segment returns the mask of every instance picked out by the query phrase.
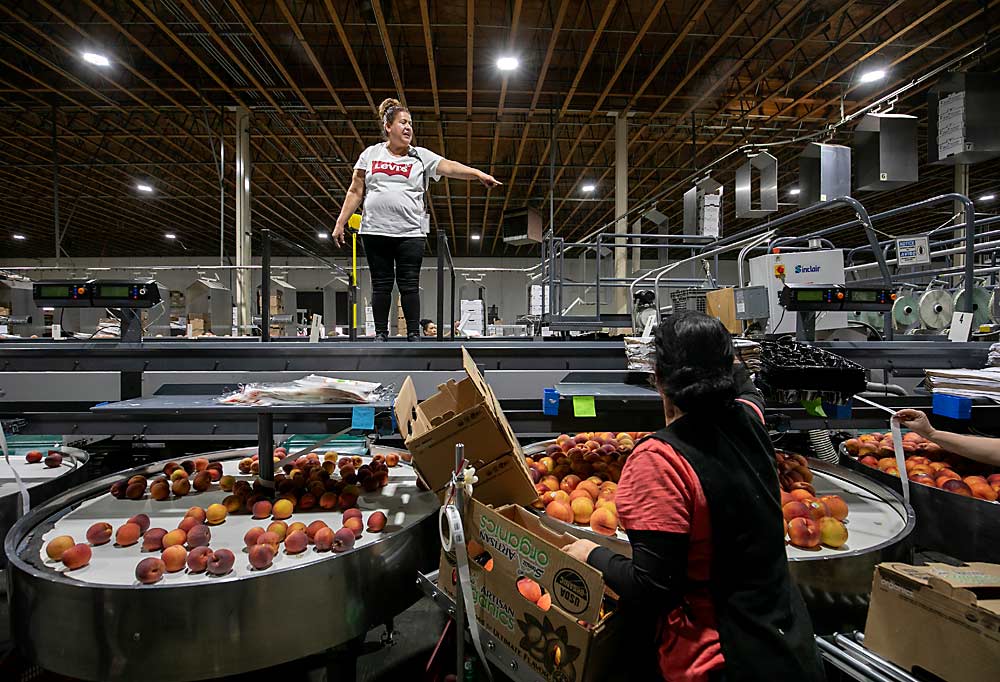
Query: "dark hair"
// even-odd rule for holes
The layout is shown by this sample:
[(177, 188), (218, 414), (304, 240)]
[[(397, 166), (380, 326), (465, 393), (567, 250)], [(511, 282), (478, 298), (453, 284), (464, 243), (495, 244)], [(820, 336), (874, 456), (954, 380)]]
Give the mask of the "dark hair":
[(655, 376), (665, 395), (683, 412), (692, 412), (709, 410), (730, 404), (738, 396), (733, 375), (734, 351), (730, 334), (719, 320), (699, 312), (686, 311), (671, 316), (657, 328), (655, 335), (656, 351)]
[(408, 108), (404, 107), (399, 100), (392, 98), (386, 98), (379, 106), (378, 111), (381, 124), (381, 133), (383, 138), (388, 139), (384, 128), (393, 123), (397, 114), (401, 112), (409, 112)]
[(428, 318), (424, 318), (419, 321), (420, 326), (424, 328), (425, 328), (434, 321)]

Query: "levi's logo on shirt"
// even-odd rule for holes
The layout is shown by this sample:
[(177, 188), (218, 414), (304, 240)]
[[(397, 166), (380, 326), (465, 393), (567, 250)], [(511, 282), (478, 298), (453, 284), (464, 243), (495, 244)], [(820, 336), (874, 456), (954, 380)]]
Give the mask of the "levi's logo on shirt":
[(413, 163), (406, 164), (386, 161), (372, 160), (371, 174), (382, 173), (389, 175), (398, 175), (409, 178)]

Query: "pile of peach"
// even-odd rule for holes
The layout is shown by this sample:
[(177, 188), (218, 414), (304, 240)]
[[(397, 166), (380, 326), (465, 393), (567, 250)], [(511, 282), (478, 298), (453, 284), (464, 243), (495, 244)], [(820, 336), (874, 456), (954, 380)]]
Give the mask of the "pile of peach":
[(539, 483), (543, 477), (550, 475), (561, 481), (565, 477), (572, 474), (582, 479), (594, 476), (603, 481), (617, 482), (626, 459), (634, 447), (636, 441), (647, 434), (634, 432), (621, 432), (617, 434), (610, 432), (587, 432), (573, 436), (562, 434), (556, 438), (555, 442), (547, 447), (544, 455), (536, 458), (527, 457), (526, 461), (535, 484)]
[[(976, 475), (963, 476), (955, 469), (969, 471), (976, 465), (970, 461), (944, 451), (940, 446), (925, 439), (915, 432), (908, 432), (901, 437), (907, 475), (910, 481), (965, 496), (995, 502), (1000, 498), (1000, 472), (986, 476)], [(899, 477), (898, 465), (890, 434), (870, 433), (845, 441), (844, 446), (848, 453), (857, 457), (860, 463), (893, 476)]]
[(45, 468), (54, 468), (58, 467), (62, 464), (63, 458), (62, 454), (55, 450), (49, 450), (46, 456), (41, 451), (35, 450), (31, 450), (26, 453), (25, 459), (28, 464), (44, 463)]
[(791, 544), (802, 549), (815, 549), (822, 545), (835, 549), (844, 545), (849, 537), (845, 522), (849, 512), (846, 502), (836, 494), (818, 497), (812, 485), (813, 475), (806, 460), (802, 455), (780, 451), (776, 452), (779, 476), (784, 532)]
[(595, 476), (581, 481), (577, 475), (569, 474), (560, 481), (554, 476), (548, 475), (535, 486), (540, 495), (533, 505), (536, 509), (543, 509), (548, 516), (569, 523), (589, 525), (592, 530), (603, 535), (612, 536), (616, 534), (619, 522), (614, 500), (617, 484), (611, 481), (602, 481)]
[[(274, 504), (287, 519), (293, 509), (304, 511), (317, 507), (327, 510), (346, 509), (353, 507), (362, 491), (373, 492), (383, 488), (388, 480), (388, 469), (397, 465), (400, 459), (395, 453), (374, 456), (367, 465), (360, 456), (340, 457), (335, 451), (327, 451), (321, 461), (318, 453), (310, 453), (284, 465), (282, 471), (275, 473), (276, 500)], [(222, 491), (232, 493), (223, 500), (222, 505), (227, 513), (255, 513), (255, 505), (263, 501), (267, 506), (265, 516), (271, 514), (271, 503), (262, 484), (258, 481), (253, 483), (223, 474), (222, 464), (202, 458), (180, 462), (167, 462), (161, 475), (148, 482), (145, 476), (137, 475), (116, 482), (111, 486), (110, 494), (117, 499), (142, 500), (147, 492), (154, 501), (166, 501), (172, 497), (183, 497), (192, 491), (205, 492), (217, 484)], [(258, 469), (259, 461), (256, 455), (239, 461), (240, 472), (252, 473)], [(279, 447), (273, 455), (276, 463), (288, 454)], [(339, 478), (332, 477), (335, 472), (339, 474)]]

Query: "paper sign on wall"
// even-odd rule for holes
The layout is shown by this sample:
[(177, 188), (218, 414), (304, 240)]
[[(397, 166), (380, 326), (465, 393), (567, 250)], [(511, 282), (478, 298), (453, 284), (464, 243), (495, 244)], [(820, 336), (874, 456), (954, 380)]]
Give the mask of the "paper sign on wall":
[(573, 396), (574, 417), (596, 417), (596, 409), (594, 396)]
[(951, 342), (966, 342), (969, 340), (974, 314), (967, 312), (954, 312), (948, 338)]
[(897, 239), (896, 242), (898, 265), (906, 265), (925, 264), (930, 263), (930, 258), (929, 241), (927, 236), (911, 236)]

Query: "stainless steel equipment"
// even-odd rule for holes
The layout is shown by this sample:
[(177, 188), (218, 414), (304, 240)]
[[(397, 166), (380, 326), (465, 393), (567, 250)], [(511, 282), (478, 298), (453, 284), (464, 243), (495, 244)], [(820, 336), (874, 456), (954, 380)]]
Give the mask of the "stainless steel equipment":
[[(162, 462), (87, 483), (45, 503), (20, 520), (8, 534), (4, 546), (10, 560), (9, 589), (13, 627), (20, 651), (46, 669), (84, 679), (191, 680), (238, 674), (315, 654), (362, 636), (374, 625), (385, 623), (417, 599), (414, 579), (418, 571), (430, 569), (437, 562), (436, 496), (417, 488), (415, 473), (401, 464), (408, 473), (402, 480), (391, 480), (381, 494), (365, 494), (359, 502), (362, 509), (388, 509), (389, 523), (385, 532), (359, 540), (354, 549), (343, 553), (285, 556), (268, 570), (250, 571), (241, 550), (232, 574), (220, 577), (172, 574), (156, 585), (139, 585), (116, 574), (84, 576), (84, 570), (107, 571), (110, 563), (97, 561), (100, 550), (111, 556), (134, 548), (96, 547), (91, 565), (67, 576), (42, 559), (43, 537), (102, 501), (113, 481), (136, 474), (150, 475), (162, 471)], [(145, 506), (155, 525), (171, 512), (154, 507), (171, 502), (112, 500), (122, 508), (120, 523), (136, 512), (136, 504)], [(213, 527), (213, 536), (238, 535), (259, 522), (244, 515), (230, 515), (222, 525)], [(203, 455), (229, 469), (256, 449), (238, 449)], [(181, 498), (182, 506), (221, 500), (221, 490)], [(290, 520), (336, 515), (340, 520), (340, 512), (295, 513)], [(187, 642), (206, 643), (206, 655), (192, 655)], [(63, 631), (70, 622), (74, 631), (53, 644), (52, 633)], [(184, 511), (174, 510), (176, 521)], [(225, 544), (237, 551), (241, 545)]]
[(233, 312), (232, 293), (220, 281), (204, 278), (200, 278), (185, 290), (186, 315), (189, 323), (194, 319), (199, 319), (203, 321), (203, 331), (209, 331), (216, 336), (232, 334), (233, 320)]
[(44, 322), (42, 312), (35, 304), (32, 297), (32, 283), (28, 280), (0, 275), (0, 335), (8, 334), (29, 337), (33, 335), (41, 335), (44, 330)]

